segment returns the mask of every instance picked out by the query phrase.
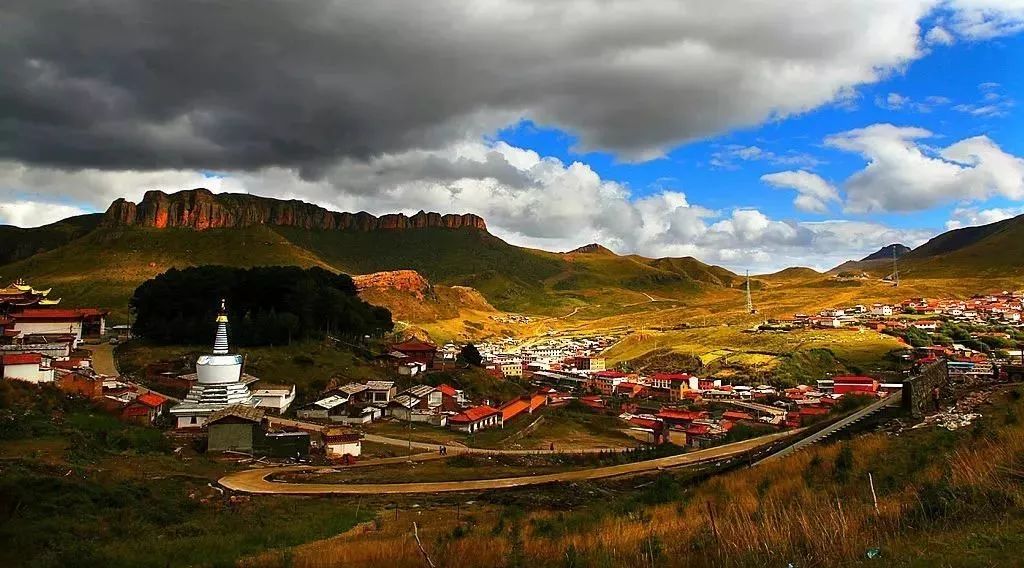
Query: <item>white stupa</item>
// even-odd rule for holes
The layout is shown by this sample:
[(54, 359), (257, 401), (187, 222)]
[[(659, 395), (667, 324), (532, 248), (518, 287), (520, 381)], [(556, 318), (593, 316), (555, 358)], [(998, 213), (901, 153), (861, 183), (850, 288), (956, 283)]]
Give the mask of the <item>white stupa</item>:
[(204, 425), (208, 416), (212, 413), (232, 405), (256, 406), (257, 402), (252, 395), (242, 373), (243, 359), (241, 355), (229, 353), (228, 334), (228, 319), (224, 301), (222, 300), (220, 311), (216, 319), (217, 326), (212, 354), (199, 356), (196, 363), (197, 380), (183, 400), (169, 411), (177, 419), (177, 428), (197, 428)]

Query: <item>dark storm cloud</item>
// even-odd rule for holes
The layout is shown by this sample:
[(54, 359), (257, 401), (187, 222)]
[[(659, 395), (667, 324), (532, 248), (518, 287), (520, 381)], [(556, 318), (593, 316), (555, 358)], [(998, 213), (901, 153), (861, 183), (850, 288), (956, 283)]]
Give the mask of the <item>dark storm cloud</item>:
[(581, 147), (612, 150), (627, 158), (651, 157), (675, 143), (819, 106), (853, 84), (874, 80), (877, 71), (917, 56), (917, 20), (930, 2), (869, 0), (859, 2), (803, 0), (782, 4), (747, 1), (723, 3), (708, 11), (703, 1), (488, 2), (401, 2), (125, 0), (7, 0), (0, 17), (0, 158), (60, 167), (253, 169), (274, 165), (292, 166), (315, 178), (335, 159), (366, 157), (477, 137), (525, 116), (578, 134)]

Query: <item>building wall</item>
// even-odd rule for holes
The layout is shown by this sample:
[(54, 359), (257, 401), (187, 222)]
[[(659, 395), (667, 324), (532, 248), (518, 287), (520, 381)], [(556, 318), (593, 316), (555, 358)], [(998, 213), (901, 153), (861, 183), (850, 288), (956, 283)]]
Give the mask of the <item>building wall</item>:
[(254, 448), (254, 434), (256, 426), (250, 423), (239, 424), (225, 423), (216, 423), (209, 426), (208, 443), (208, 451), (224, 451), (228, 450), (237, 451), (252, 452)]
[(58, 385), (61, 390), (68, 393), (83, 396), (90, 398), (100, 398), (103, 396), (102, 379), (98, 377), (90, 377), (81, 375), (77, 373), (66, 373), (58, 379)]
[(25, 321), (16, 321), (13, 328), (24, 334), (69, 334), (74, 335), (80, 341), (82, 337), (82, 326), (80, 321), (70, 322), (47, 322)]
[(325, 452), (328, 457), (341, 457), (347, 454), (353, 456), (357, 456), (361, 455), (361, 441), (356, 440), (351, 442), (333, 442), (325, 444)]
[(45, 383), (54, 381), (54, 370), (42, 367), (38, 364), (19, 364), (17, 365), (7, 365), (3, 367), (3, 379), (15, 379), (35, 383)]
[(924, 369), (916, 376), (911, 378), (904, 382), (902, 397), (903, 406), (915, 418), (920, 418), (925, 414), (936, 410), (933, 394), (934, 389), (938, 388), (940, 399), (950, 396), (952, 392), (946, 362), (944, 360), (932, 364)]

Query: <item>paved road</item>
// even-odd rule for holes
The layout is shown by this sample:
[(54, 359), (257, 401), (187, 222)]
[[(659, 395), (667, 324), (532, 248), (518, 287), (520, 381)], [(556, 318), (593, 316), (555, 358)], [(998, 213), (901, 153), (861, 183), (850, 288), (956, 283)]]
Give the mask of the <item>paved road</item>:
[(91, 352), (92, 358), (92, 365), (96, 372), (105, 375), (116, 377), (120, 375), (118, 371), (113, 353), (113, 346), (105, 342), (94, 345), (87, 345), (85, 348)]
[[(801, 431), (795, 430), (760, 437), (745, 441), (669, 457), (626, 464), (550, 474), (481, 480), (411, 483), (372, 484), (285, 483), (268, 480), (272, 476), (291, 472), (314, 471), (321, 468), (306, 466), (299, 466), (253, 469), (227, 475), (219, 480), (220, 485), (235, 491), (260, 494), (320, 495), (331, 494), (398, 494), (476, 491), (519, 487), (559, 482), (582, 481), (646, 473), (735, 456), (744, 452), (793, 435)], [(379, 461), (362, 462), (363, 466), (378, 465)], [(388, 458), (394, 461), (401, 458)]]

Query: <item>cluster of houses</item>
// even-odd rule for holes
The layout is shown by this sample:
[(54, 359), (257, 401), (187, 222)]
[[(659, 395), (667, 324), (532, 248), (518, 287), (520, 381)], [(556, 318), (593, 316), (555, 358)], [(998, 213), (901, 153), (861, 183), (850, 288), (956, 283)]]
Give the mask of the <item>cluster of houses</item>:
[[(780, 391), (766, 385), (755, 387), (714, 385), (709, 388), (701, 388), (698, 380), (697, 389), (687, 389), (685, 398), (692, 402), (686, 407), (675, 407), (668, 405), (653, 405), (644, 401), (632, 401), (622, 406), (623, 412), (618, 416), (633, 430), (642, 433), (650, 443), (658, 444), (666, 441), (695, 448), (703, 448), (719, 443), (739, 424), (757, 425), (780, 429), (800, 427), (829, 414), (843, 396), (854, 394), (868, 396), (887, 396), (903, 384), (886, 384), (870, 377), (856, 376), (838, 376), (833, 378), (820, 380), (815, 387), (804, 385)], [(714, 402), (716, 408), (728, 408), (723, 411), (712, 412), (708, 407), (708, 402)]]
[[(538, 371), (570, 371), (595, 372), (605, 370), (605, 360), (599, 354), (620, 339), (615, 336), (582, 337), (554, 336), (542, 340), (525, 342), (520, 340), (509, 338), (493, 343), (482, 343), (477, 346), (483, 359), (484, 368), (493, 375), (506, 378), (529, 378), (532, 373)], [(442, 354), (454, 356), (458, 353), (459, 347), (453, 344), (444, 345)]]
[[(830, 329), (849, 327), (865, 326), (877, 329), (914, 327), (926, 330), (935, 330), (943, 320), (977, 325), (994, 324), (1013, 327), (1024, 327), (1022, 316), (1024, 312), (1024, 293), (1004, 291), (996, 294), (977, 295), (965, 300), (958, 299), (910, 298), (895, 304), (876, 304), (824, 309), (815, 315), (796, 313), (792, 317), (769, 320), (766, 326), (777, 328), (807, 328)], [(938, 319), (890, 319), (909, 315), (933, 316)]]

